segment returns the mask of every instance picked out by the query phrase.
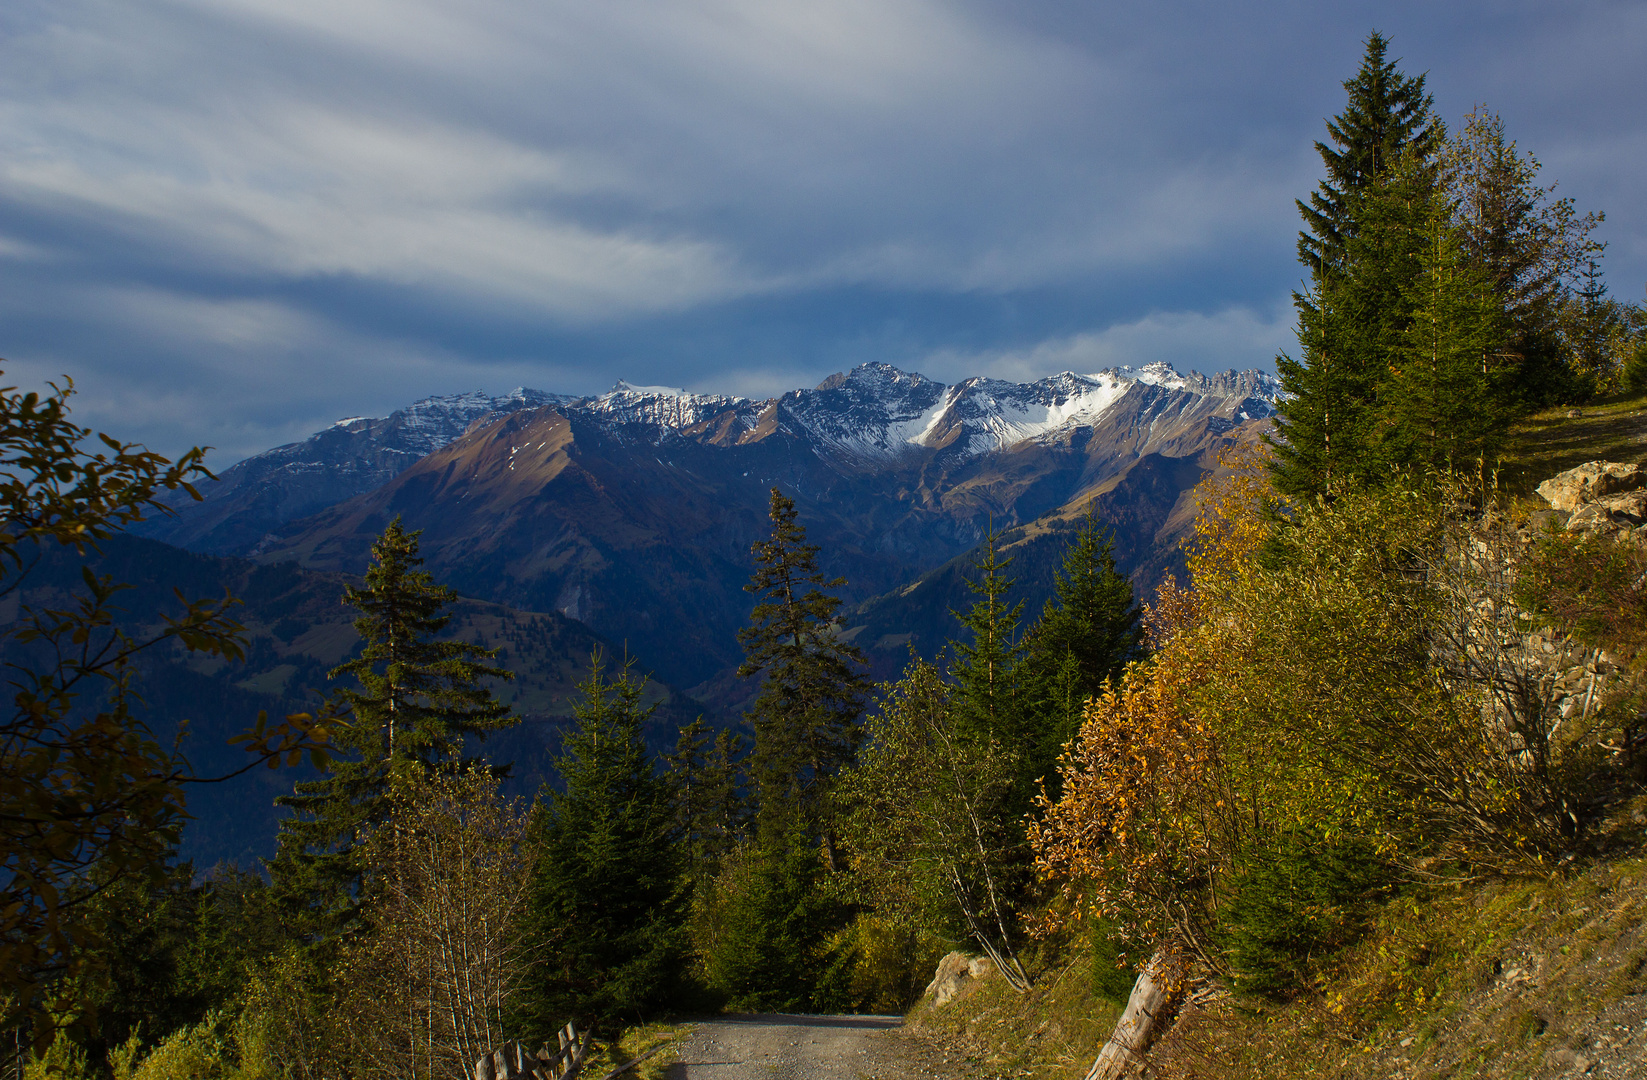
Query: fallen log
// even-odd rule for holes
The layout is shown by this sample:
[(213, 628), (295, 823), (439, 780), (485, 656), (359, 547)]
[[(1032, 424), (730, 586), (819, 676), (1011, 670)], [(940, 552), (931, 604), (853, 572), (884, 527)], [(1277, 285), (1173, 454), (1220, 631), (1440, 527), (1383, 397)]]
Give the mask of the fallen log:
[(1140, 973), (1132, 990), (1126, 1007), (1084, 1080), (1118, 1080), (1143, 1064), (1145, 1054), (1158, 1033), (1158, 1022), (1170, 1008), (1178, 979), (1176, 965), (1166, 950), (1158, 950)]

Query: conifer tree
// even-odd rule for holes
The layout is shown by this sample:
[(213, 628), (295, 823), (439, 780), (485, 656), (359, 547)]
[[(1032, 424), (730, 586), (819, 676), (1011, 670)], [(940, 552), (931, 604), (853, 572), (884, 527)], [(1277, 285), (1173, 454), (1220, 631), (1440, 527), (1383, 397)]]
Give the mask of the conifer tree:
[(1088, 695), (1098, 693), (1136, 656), (1141, 642), (1140, 609), (1134, 600), (1132, 583), (1116, 569), (1113, 533), (1089, 514), (1065, 553), (1061, 571), (1055, 573), (1055, 596), (1047, 601), (1039, 620), (1026, 637), (1030, 655), (1038, 659), (1067, 653), (1075, 657), (1079, 666), (1081, 690)]
[(1447, 187), (1454, 209), (1453, 218), (1466, 258), (1486, 274), (1509, 321), (1502, 353), (1516, 368), (1514, 388), (1520, 407), (1535, 407), (1575, 395), (1573, 364), (1559, 325), (1572, 280), (1581, 277), (1587, 258), (1598, 249), (1589, 234), (1605, 219), (1598, 211), (1579, 216), (1571, 198), (1554, 198), (1556, 184), (1539, 185), (1540, 162), (1507, 137), (1502, 119), (1482, 104), (1466, 115), (1462, 128), (1448, 143), (1443, 161)]
[(955, 706), (959, 730), (975, 738), (1000, 740), (1016, 746), (1024, 720), (1019, 667), (1024, 651), (1016, 633), (1024, 605), (1022, 601), (1009, 607), (1005, 599), (1015, 582), (1005, 574), (1013, 559), (1000, 556), (999, 535), (991, 528), (973, 565), (978, 577), (967, 580), (968, 588), (977, 598), (967, 613), (952, 612), (967, 632), (970, 640), (949, 642), (956, 656), (949, 673), (956, 683)]
[(663, 1008), (677, 988), (685, 960), (687, 891), (682, 874), (678, 830), (667, 781), (656, 773), (641, 733), (654, 708), (640, 704), (645, 680), (634, 675), (629, 660), (611, 680), (597, 650), (574, 712), (579, 725), (569, 734), (557, 765), (564, 791), (545, 790), (533, 829), (535, 858), (524, 936), (534, 962), (518, 1019), (536, 1037), (547, 1036), (573, 1016), (604, 1021), (639, 1020)]
[(676, 819), (695, 882), (703, 884), (717, 872), (721, 861), (742, 837), (747, 816), (742, 764), (744, 739), (741, 733), (724, 729), (712, 735), (701, 715), (680, 730), (674, 750), (664, 756), (676, 811)]
[(833, 863), (833, 843), (823, 820), (827, 791), (837, 770), (852, 760), (859, 736), (859, 720), (868, 688), (861, 651), (835, 637), (835, 615), (842, 601), (823, 590), (841, 588), (844, 578), (828, 579), (817, 566), (818, 546), (807, 544), (793, 501), (774, 488), (771, 493), (772, 536), (752, 545), (756, 568), (746, 589), (758, 597), (748, 625), (738, 635), (747, 655), (737, 672), (743, 678), (761, 676), (761, 685), (746, 714), (754, 729), (753, 771), (759, 799), (757, 821), (764, 840), (776, 841), (796, 829), (816, 833), (823, 842), (826, 861)]
[(1613, 356), (1616, 339), (1621, 339), (1624, 320), (1620, 305), (1609, 297), (1598, 258), (1606, 246), (1599, 243), (1585, 260), (1579, 272), (1579, 287), (1565, 304), (1562, 314), (1563, 331), (1567, 341), (1579, 397), (1609, 390), (1616, 381), (1620, 365)]
[(1062, 570), (1055, 575), (1055, 596), (1048, 599), (1039, 620), (1025, 636), (1025, 691), (1037, 720), (1033, 768), (1038, 778), (1049, 773), (1060, 749), (1077, 730), (1086, 698), (1099, 694), (1138, 655), (1141, 645), (1140, 608), (1134, 601), (1132, 583), (1117, 571), (1113, 551), (1113, 535), (1089, 513), (1064, 557)]
[(305, 933), (325, 939), (354, 926), (363, 865), (357, 846), (363, 835), (386, 819), (388, 779), (395, 768), (430, 768), (461, 755), (468, 737), (481, 737), (515, 722), (506, 704), (494, 700), (485, 680), (512, 678), (511, 673), (486, 663), (497, 651), (466, 642), (436, 640), (451, 620), (445, 610), (457, 595), (421, 569), (417, 532), (406, 532), (398, 516), (372, 546), (373, 562), (361, 587), (346, 586), (343, 601), (362, 612), (353, 625), (365, 644), (360, 654), (329, 672), (331, 679), (351, 675), (357, 686), (342, 688), (335, 697), (353, 718), (332, 740), (336, 750), (324, 779), (297, 783), (294, 794), (276, 801), (297, 811), (282, 823), (278, 855), (269, 865), (279, 896), (302, 912)]
[(735, 1010), (801, 1012), (816, 1009), (819, 988), (826, 975), (828, 941), (848, 921), (812, 836), (797, 826), (783, 836), (761, 835), (759, 842), (740, 846), (726, 861), (717, 884), (720, 928), (703, 959), (709, 982)]
[(1511, 412), (1509, 386), (1512, 375), (1500, 351), (1508, 323), (1488, 275), (1467, 257), (1444, 200), (1433, 199), (1421, 227), (1420, 273), (1409, 287), (1410, 317), (1403, 342), (1398, 349), (1387, 396), (1391, 420), (1384, 429), (1385, 457), (1402, 465), (1474, 470), (1484, 481), (1508, 427)]
[(1595, 211), (1580, 217), (1571, 198), (1553, 198), (1556, 185), (1540, 186), (1537, 180), (1541, 165), (1535, 156), (1519, 151), (1515, 141), (1508, 139), (1502, 118), (1483, 105), (1465, 116), (1463, 128), (1448, 143), (1444, 159), (1447, 186), (1455, 207), (1454, 221), (1467, 258), (1487, 275), (1494, 289), (1504, 298), (1506, 311), (1518, 320), (1537, 308), (1547, 309), (1560, 298), (1565, 282), (1582, 269), (1587, 258), (1597, 248), (1588, 236), (1605, 218)]
[(1314, 144), (1328, 174), (1306, 204), (1296, 202), (1308, 230), (1299, 233), (1298, 248), (1299, 261), (1316, 273), (1344, 264), (1348, 240), (1358, 232), (1358, 217), (1354, 200), (1387, 174), (1406, 154), (1425, 164), (1432, 182), (1436, 179), (1436, 159), (1445, 138), (1444, 128), (1433, 116), (1433, 97), (1425, 90), (1426, 75), (1403, 76), (1395, 61), (1386, 60), (1389, 41), (1375, 30), (1367, 40), (1362, 63), (1355, 76), (1342, 84), (1349, 97), (1345, 110), (1326, 124), (1331, 146), (1319, 141)]
[(1326, 125), (1333, 145), (1315, 144), (1328, 174), (1308, 204), (1298, 203), (1307, 228), (1299, 237), (1299, 257), (1311, 277), (1306, 291), (1294, 293), (1301, 357), (1277, 356), (1277, 370), (1287, 396), (1277, 410), (1274, 471), (1277, 487), (1288, 496), (1314, 496), (1341, 482), (1364, 482), (1381, 471), (1380, 432), (1385, 419), (1382, 398), (1393, 352), (1405, 333), (1411, 280), (1418, 274), (1415, 222), (1421, 218), (1440, 182), (1439, 153), (1445, 134), (1434, 118), (1424, 76), (1406, 77), (1386, 55), (1388, 41), (1375, 32), (1369, 39), (1358, 75), (1346, 82), (1347, 108)]

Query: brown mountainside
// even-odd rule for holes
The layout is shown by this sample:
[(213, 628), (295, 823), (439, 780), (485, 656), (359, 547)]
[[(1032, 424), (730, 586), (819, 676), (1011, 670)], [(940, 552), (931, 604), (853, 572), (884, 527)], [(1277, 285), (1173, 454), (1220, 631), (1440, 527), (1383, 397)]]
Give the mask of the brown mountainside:
[[(1133, 381), (1112, 386), (1113, 401), (1095, 415), (1010, 442), (1012, 421), (1029, 407), (1010, 397), (1018, 383), (949, 388), (905, 376), (900, 388), (921, 396), (910, 409), (926, 426), (919, 439), (865, 441), (849, 423), (825, 424), (870, 408), (854, 374), (761, 404), (713, 398), (715, 408), (685, 409), (676, 398), (662, 421), (657, 409), (598, 410), (553, 405), (486, 419), (375, 490), (284, 527), (264, 540), (256, 556), (266, 561), (296, 560), (313, 569), (344, 570), (363, 565), (370, 542), (396, 514), (419, 530), (430, 570), (467, 595), (580, 619), (609, 641), (625, 642), (658, 678), (727, 704), (738, 695), (725, 676), (740, 658), (735, 633), (748, 616), (749, 544), (766, 533), (769, 491), (775, 485), (796, 499), (811, 540), (821, 546), (826, 570), (846, 577), (849, 604), (876, 597), (874, 641), (905, 632), (930, 641), (935, 629), (897, 628), (905, 585), (971, 551), (989, 527), (1024, 529), (1014, 542), (1047, 553), (1024, 560), (1028, 589), (1047, 582), (1073, 518), (1096, 496), (1100, 516), (1116, 525), (1123, 568), (1151, 584), (1172, 562), (1186, 522), (1183, 501), (1222, 446), (1261, 427), (1251, 394)], [(951, 587), (964, 566), (948, 569)]]

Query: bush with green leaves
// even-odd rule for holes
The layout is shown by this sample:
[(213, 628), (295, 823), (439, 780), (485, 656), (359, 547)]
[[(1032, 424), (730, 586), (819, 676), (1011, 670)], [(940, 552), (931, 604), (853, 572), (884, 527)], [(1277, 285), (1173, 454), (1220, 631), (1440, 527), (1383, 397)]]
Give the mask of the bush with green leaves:
[[(1619, 732), (1605, 714), (1561, 718), (1544, 691), (1543, 652), (1524, 645), (1529, 625), (1514, 595), (1520, 545), (1504, 513), (1467, 480), (1395, 476), (1387, 487), (1335, 490), (1333, 498), (1285, 504), (1256, 470), (1235, 476), (1209, 502), (1190, 561), (1194, 591), (1164, 590), (1155, 612), (1154, 655), (1091, 706), (1064, 770), (1063, 794), (1031, 829), (1041, 868), (1080, 909), (1115, 920), (1120, 938), (1142, 952), (1166, 941), (1254, 991), (1280, 993), (1306, 982), (1316, 960), (1352, 939), (1364, 908), (1390, 873), (1410, 878), (1452, 872), (1544, 872), (1581, 847), (1615, 785), (1632, 782), (1606, 747)], [(1613, 573), (1596, 554), (1599, 577)]]
[(879, 912), (898, 915), (930, 931), (973, 940), (1015, 987), (1029, 983), (1017, 955), (1023, 936), (1014, 902), (1025, 891), (1029, 854), (1015, 797), (1021, 774), (1019, 755), (963, 718), (953, 700), (953, 691), (930, 663), (914, 661), (899, 682), (885, 686), (877, 709), (866, 724), (867, 740), (858, 765), (843, 776), (838, 800), (843, 809), (843, 835), (852, 854), (860, 893), (872, 899)]
[(906, 1012), (920, 997), (938, 961), (948, 950), (948, 943), (909, 923), (861, 911), (848, 926), (836, 933), (828, 943), (829, 964), (814, 996), (814, 1005), (820, 1012), (898, 1014)]

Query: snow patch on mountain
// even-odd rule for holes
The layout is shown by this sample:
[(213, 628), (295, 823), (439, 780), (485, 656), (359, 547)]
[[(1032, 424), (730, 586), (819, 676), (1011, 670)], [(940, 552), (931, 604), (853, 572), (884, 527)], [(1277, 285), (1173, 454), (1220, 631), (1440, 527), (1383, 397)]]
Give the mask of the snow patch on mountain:
[(1083, 427), (1097, 426), (1131, 394), (1168, 395), (1157, 404), (1125, 404), (1125, 409), (1148, 409), (1152, 418), (1192, 408), (1216, 429), (1272, 415), (1281, 392), (1275, 377), (1256, 371), (1185, 375), (1162, 363), (1083, 374), (1065, 372), (1025, 384), (975, 377), (950, 386), (885, 363), (867, 363), (825, 379), (820, 385), (761, 400), (619, 381), (610, 392), (583, 398), (518, 387), (497, 396), (482, 391), (426, 397), (385, 417), (347, 416), (302, 442), (276, 448), (225, 469), (219, 482), (202, 485), (203, 505), (168, 498), (181, 516), (140, 526), (144, 533), (216, 553), (241, 553), (269, 529), (378, 487), (418, 460), (459, 439), (485, 417), (552, 406), (576, 423), (593, 425), (607, 438), (661, 449), (681, 439), (730, 446), (781, 434), (843, 470), (879, 470), (909, 456), (930, 455), (964, 458), (1004, 451), (1033, 440), (1056, 441)]
[(1260, 372), (1227, 372), (1216, 376), (1184, 375), (1162, 362), (1135, 368), (1120, 367), (1090, 374), (1065, 372), (1026, 384), (979, 377), (950, 386), (884, 363), (867, 363), (828, 378), (811, 390), (799, 389), (765, 401), (719, 395), (694, 394), (673, 388), (643, 387), (620, 381), (613, 391), (572, 405), (572, 409), (612, 424), (650, 426), (653, 442), (679, 435), (732, 413), (738, 431), (752, 433), (766, 416), (795, 435), (811, 440), (820, 452), (845, 464), (875, 466), (926, 447), (968, 457), (1005, 450), (1028, 440), (1057, 438), (1076, 428), (1095, 425), (1136, 386), (1239, 402), (1228, 411), (1241, 420), (1271, 415), (1280, 392), (1274, 377)]
[(885, 363), (866, 363), (848, 372), (831, 376), (813, 390), (794, 390), (776, 401), (792, 427), (827, 447), (837, 458), (867, 462), (886, 460), (906, 452), (942, 412), (947, 387), (918, 373), (906, 372)]
[(736, 411), (749, 404), (748, 399), (721, 395), (695, 394), (673, 388), (639, 387), (620, 381), (614, 389), (605, 394), (579, 401), (569, 411), (581, 412), (607, 424), (644, 426), (658, 430), (654, 434), (676, 433), (715, 419), (729, 410)]
[(1157, 362), (1137, 368), (1126, 367), (1109, 369), (1097, 375), (1087, 377), (1096, 379), (1103, 374), (1161, 387), (1180, 390), (1186, 389), (1186, 379), (1167, 363)]

